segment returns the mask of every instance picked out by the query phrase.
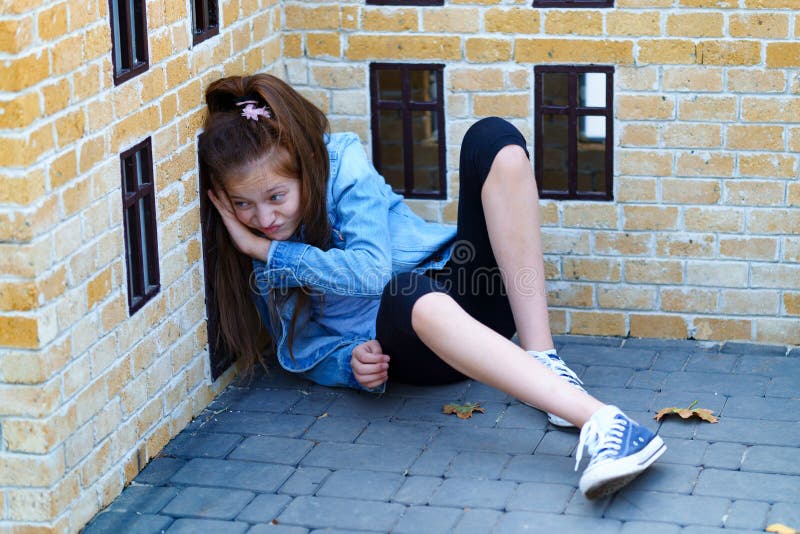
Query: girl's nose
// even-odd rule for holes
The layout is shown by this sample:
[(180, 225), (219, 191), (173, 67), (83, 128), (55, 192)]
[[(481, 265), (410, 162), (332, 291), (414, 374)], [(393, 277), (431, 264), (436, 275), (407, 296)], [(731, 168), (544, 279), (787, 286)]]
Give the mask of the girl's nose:
[(265, 207), (259, 207), (257, 210), (257, 219), (260, 227), (265, 228), (269, 227), (274, 219), (273, 214), (271, 210)]

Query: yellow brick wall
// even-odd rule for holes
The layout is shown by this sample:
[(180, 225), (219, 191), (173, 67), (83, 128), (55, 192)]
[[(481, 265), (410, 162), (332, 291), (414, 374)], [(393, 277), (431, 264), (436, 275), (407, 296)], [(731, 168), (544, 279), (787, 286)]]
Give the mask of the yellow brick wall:
[[(520, 128), (533, 148), (533, 66), (541, 64), (598, 64), (615, 66), (615, 202), (541, 201), (554, 331), (567, 333), (718, 340), (729, 339), (800, 345), (800, 321), (798, 317), (800, 214), (800, 43), (796, 1), (618, 0), (612, 9), (539, 9), (527, 1), (459, 0), (432, 7), (368, 6), (358, 2), (329, 3), (286, 0), (282, 35), (287, 77), (331, 114), (334, 129), (354, 129), (370, 147), (368, 71), (370, 61), (443, 62), (448, 164), (448, 201), (408, 201), (425, 218), (454, 223), (458, 188), (458, 146), (469, 124), (484, 115), (502, 115)], [(323, 46), (323, 36), (329, 36), (332, 44)]]
[[(0, 418), (0, 532), (76, 532), (99, 510), (111, 502), (151, 458), (231, 381), (233, 369), (212, 384), (208, 361), (200, 238), (196, 138), (202, 117), (202, 91), (210, 80), (229, 74), (271, 69), (281, 74), (280, 7), (275, 2), (235, 0), (221, 2), (221, 34), (192, 47), (189, 2), (171, 0), (147, 1), (150, 69), (115, 88), (112, 77), (111, 42), (107, 0), (5, 0), (0, 3)], [(126, 292), (119, 153), (148, 137), (152, 137), (162, 291), (133, 316), (129, 317)]]

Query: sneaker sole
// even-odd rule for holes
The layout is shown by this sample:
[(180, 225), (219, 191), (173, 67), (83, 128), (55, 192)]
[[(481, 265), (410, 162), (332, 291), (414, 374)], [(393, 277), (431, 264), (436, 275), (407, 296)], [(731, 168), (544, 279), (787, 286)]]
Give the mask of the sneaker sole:
[(666, 450), (666, 446), (660, 436), (655, 436), (648, 445), (639, 452), (622, 459), (604, 462), (586, 470), (581, 477), (579, 487), (587, 499), (596, 499), (614, 493), (629, 483), (659, 458)]
[[(548, 418), (549, 423), (560, 428), (576, 428), (576, 426), (566, 420), (548, 412), (545, 412)], [(524, 401), (519, 401), (532, 408), (539, 410), (537, 407)]]

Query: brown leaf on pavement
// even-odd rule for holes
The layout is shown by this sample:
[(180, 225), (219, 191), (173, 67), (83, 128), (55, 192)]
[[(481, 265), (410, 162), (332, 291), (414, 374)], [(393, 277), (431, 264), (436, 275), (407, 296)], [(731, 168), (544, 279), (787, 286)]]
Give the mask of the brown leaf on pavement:
[(696, 400), (686, 408), (670, 407), (661, 409), (654, 417), (659, 422), (665, 415), (676, 414), (685, 419), (695, 416), (705, 421), (712, 423), (718, 423), (718, 418), (714, 416), (712, 410), (701, 408), (693, 408), (697, 404)]
[(477, 401), (476, 403), (454, 404), (456, 403), (443, 405), (443, 414), (456, 414), (460, 419), (469, 419), (473, 414), (475, 412), (485, 413), (485, 409), (481, 407)]
[(783, 524), (775, 523), (770, 525), (766, 528), (766, 532), (770, 532), (778, 534), (800, 534), (797, 530), (793, 528)]

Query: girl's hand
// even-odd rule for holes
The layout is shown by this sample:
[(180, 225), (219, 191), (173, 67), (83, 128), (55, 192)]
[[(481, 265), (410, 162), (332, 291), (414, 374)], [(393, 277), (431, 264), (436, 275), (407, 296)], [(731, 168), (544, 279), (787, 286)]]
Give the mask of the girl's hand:
[(353, 350), (350, 364), (356, 379), (360, 384), (366, 388), (372, 388), (383, 384), (388, 379), (389, 356), (382, 353), (382, 349), (378, 341), (373, 339), (358, 345)]
[(257, 260), (266, 261), (267, 255), (271, 242), (270, 240), (256, 235), (246, 226), (239, 221), (234, 212), (227, 195), (211, 189), (208, 189), (208, 196), (220, 215), (236, 248), (241, 252)]

